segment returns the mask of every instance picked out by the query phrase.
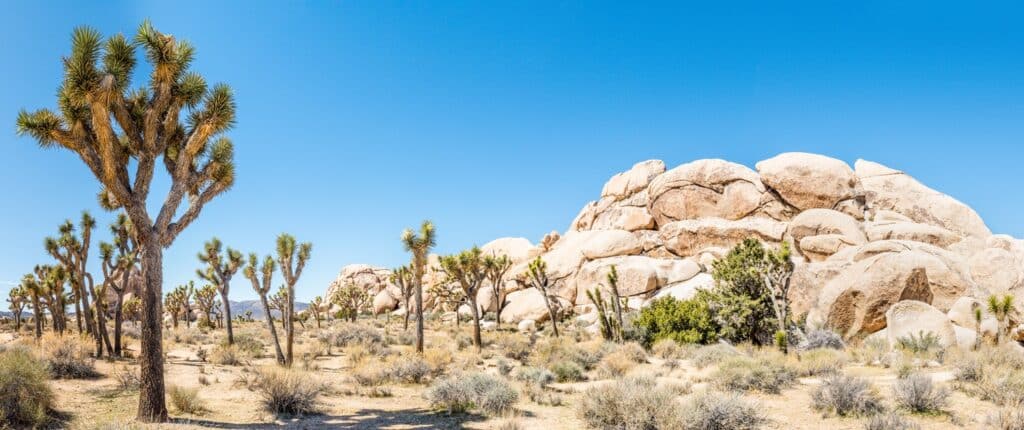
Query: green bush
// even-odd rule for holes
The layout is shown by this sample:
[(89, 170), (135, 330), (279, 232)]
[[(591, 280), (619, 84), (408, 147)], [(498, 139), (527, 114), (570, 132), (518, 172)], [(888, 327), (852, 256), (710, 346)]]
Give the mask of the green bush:
[(679, 404), (675, 403), (676, 393), (667, 387), (658, 386), (653, 378), (646, 376), (627, 378), (592, 388), (583, 393), (577, 405), (577, 414), (588, 428), (601, 429), (672, 429), (681, 428), (682, 422), (679, 413)]
[(716, 430), (720, 429), (739, 430), (752, 430), (762, 428), (768, 421), (757, 404), (747, 400), (738, 394), (731, 394), (717, 393), (708, 391), (693, 396), (687, 401), (682, 410), (681, 426), (675, 428), (686, 430)]
[(19, 348), (13, 348), (0, 353), (0, 427), (12, 426), (16, 428), (29, 428), (45, 426), (50, 420), (48, 415), (54, 400), (53, 394), (47, 382), (49, 375), (46, 365), (39, 361), (29, 351)]
[(760, 345), (767, 345), (773, 342), (776, 331), (776, 316), (772, 307), (769, 289), (764, 283), (762, 267), (772, 251), (767, 250), (760, 242), (754, 239), (746, 239), (729, 251), (725, 257), (713, 263), (712, 275), (715, 281), (715, 287), (709, 291), (699, 291), (694, 300), (703, 301), (707, 304), (714, 322), (718, 327), (718, 336), (734, 343), (750, 341)]
[(833, 414), (841, 416), (878, 414), (884, 410), (881, 398), (870, 382), (860, 378), (847, 376), (839, 374), (835, 374), (825, 378), (812, 394), (812, 408), (827, 414)]
[(782, 389), (792, 384), (796, 379), (796, 373), (779, 362), (764, 358), (733, 357), (727, 359), (720, 364), (718, 369), (711, 377), (714, 385), (720, 389), (727, 391), (758, 391), (773, 394), (779, 393)]
[(576, 382), (585, 380), (584, 369), (576, 363), (571, 361), (563, 361), (553, 364), (549, 369), (555, 376), (556, 380), (559, 382)]
[(475, 373), (459, 377), (451, 377), (437, 381), (426, 391), (425, 396), (433, 407), (444, 409), (451, 413), (461, 413), (476, 409), (488, 415), (499, 415), (511, 410), (518, 399), (518, 394), (504, 379), (481, 373)]
[(714, 322), (707, 302), (697, 298), (686, 300), (679, 300), (671, 296), (666, 296), (655, 300), (648, 306), (642, 309), (639, 314), (633, 321), (633, 325), (641, 329), (645, 336), (644, 343), (648, 347), (659, 340), (668, 339), (680, 343), (695, 343), (706, 344), (716, 341), (718, 328)]

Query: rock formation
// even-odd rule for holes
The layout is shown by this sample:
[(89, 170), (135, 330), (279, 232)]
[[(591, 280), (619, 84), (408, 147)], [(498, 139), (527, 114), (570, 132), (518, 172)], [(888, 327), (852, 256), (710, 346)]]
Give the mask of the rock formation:
[[(510, 322), (525, 320), (542, 321), (547, 316), (542, 299), (517, 276), (525, 271), (528, 260), (539, 256), (544, 259), (561, 305), (583, 315), (593, 311), (584, 291), (602, 285), (610, 266), (615, 265), (619, 274), (619, 289), (634, 309), (659, 296), (691, 297), (698, 289), (712, 286), (711, 263), (745, 238), (754, 237), (772, 246), (787, 241), (793, 245), (796, 266), (790, 294), (795, 318), (836, 330), (848, 338), (895, 335), (926, 325), (939, 331), (943, 342), (968, 341), (967, 329), (974, 329), (972, 309), (992, 294), (1011, 294), (1024, 309), (1024, 240), (993, 234), (974, 210), (951, 197), (931, 189), (905, 173), (873, 162), (858, 160), (852, 168), (842, 161), (816, 154), (785, 153), (756, 164), (756, 170), (723, 160), (697, 160), (668, 170), (661, 160), (644, 161), (613, 177), (603, 186), (599, 199), (585, 205), (564, 233), (550, 232), (536, 246), (522, 238), (499, 238), (483, 246), (484, 251), (508, 254), (516, 263), (509, 272), (509, 309), (501, 316)], [(348, 281), (363, 286), (374, 295), (398, 291), (387, 282), (387, 271), (363, 265), (346, 266), (327, 293)], [(391, 295), (394, 300), (379, 300), (389, 308), (399, 308), (400, 293)], [(481, 295), (481, 307), (493, 307), (493, 297)], [(1024, 322), (1020, 312), (1010, 317), (1013, 328)], [(430, 272), (428, 283), (444, 282), (439, 273)], [(983, 332), (994, 331), (994, 320), (985, 319)], [(1013, 334), (1024, 341), (1024, 326)]]

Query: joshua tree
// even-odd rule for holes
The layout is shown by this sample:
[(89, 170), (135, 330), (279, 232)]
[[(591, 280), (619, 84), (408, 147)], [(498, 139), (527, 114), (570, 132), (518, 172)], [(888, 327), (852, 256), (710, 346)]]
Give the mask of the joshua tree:
[(143, 303), (141, 299), (137, 297), (132, 297), (124, 302), (123, 310), (125, 319), (132, 322), (134, 326), (137, 326), (142, 316), (143, 309)]
[(353, 284), (349, 283), (337, 291), (332, 298), (332, 302), (341, 308), (340, 313), (350, 321), (355, 322), (360, 312), (365, 310), (370, 302), (370, 296), (365, 290)]
[(392, 271), (390, 278), (392, 283), (394, 283), (401, 291), (405, 308), (404, 320), (403, 325), (403, 331), (408, 329), (409, 316), (412, 311), (412, 307), (410, 302), (414, 287), (412, 270), (407, 266), (400, 266)]
[[(57, 94), (59, 113), (44, 109), (33, 112), (21, 111), (17, 119), (17, 132), (32, 136), (44, 147), (58, 146), (76, 152), (101, 184), (100, 202), (107, 209), (123, 208), (138, 231), (144, 287), (142, 293), (144, 323), (141, 332), (140, 372), (141, 386), (137, 419), (146, 422), (165, 422), (168, 417), (164, 395), (162, 330), (162, 253), (186, 227), (198, 217), (204, 205), (229, 188), (234, 180), (232, 142), (220, 136), (235, 123), (235, 104), (230, 87), (221, 84), (208, 88), (202, 76), (188, 70), (194, 56), (194, 48), (190, 44), (158, 31), (148, 21), (139, 26), (133, 42), (119, 33), (104, 41), (96, 30), (84, 26), (73, 31), (71, 54), (63, 59), (65, 75)], [(147, 204), (152, 180), (160, 157), (170, 178), (169, 190), (156, 217), (151, 217)], [(148, 82), (136, 90), (130, 88), (136, 60), (135, 46), (143, 48), (152, 67)], [(186, 196), (189, 203), (188, 209), (178, 210)]]
[(223, 254), (221, 241), (216, 237), (205, 243), (203, 252), (198, 255), (199, 260), (206, 265), (205, 270), (197, 269), (197, 276), (213, 284), (220, 294), (224, 309), (224, 322), (227, 332), (228, 344), (232, 345), (234, 341), (231, 317), (231, 312), (229, 299), (230, 281), (234, 275), (244, 263), (242, 253), (229, 247), (225, 250), (227, 254)]
[(548, 277), (546, 263), (541, 257), (538, 257), (529, 263), (527, 272), (525, 274), (532, 286), (539, 291), (543, 298), (548, 311), (554, 336), (559, 337), (555, 307), (555, 301), (550, 298), (550, 289), (553, 286)]
[[(271, 310), (277, 310), (281, 316), (281, 322), (282, 330), (287, 331), (287, 322), (284, 320), (287, 315), (288, 294), (287, 289), (282, 283), (273, 295), (269, 297)], [(273, 321), (273, 316), (270, 314), (270, 320)]]
[(26, 293), (20, 286), (14, 286), (9, 292), (7, 300), (9, 304), (9, 310), (13, 313), (15, 327), (14, 325), (15, 332), (20, 331), (22, 317), (22, 313), (26, 305)]
[[(109, 288), (114, 291), (116, 297), (114, 309), (114, 355), (121, 356), (122, 352), (122, 334), (124, 298), (128, 288), (132, 271), (136, 268), (138, 257), (138, 248), (133, 237), (131, 224), (126, 214), (119, 214), (115, 222), (111, 224), (110, 229), (113, 236), (113, 243), (111, 244), (101, 242), (100, 246), (101, 268), (104, 276), (104, 280), (98, 297), (105, 298), (105, 290)], [(176, 327), (177, 321), (176, 317), (174, 321)]]
[[(81, 234), (80, 238), (75, 235), (75, 226), (69, 219), (59, 227), (60, 235), (56, 238), (49, 237), (45, 239), (44, 246), (47, 252), (52, 256), (65, 268), (70, 285), (72, 294), (75, 298), (76, 320), (80, 334), (83, 328), (83, 316), (85, 332), (94, 338), (97, 358), (102, 356), (105, 330), (104, 318), (100, 315), (93, 315), (92, 308), (89, 298), (91, 294), (95, 301), (101, 302), (102, 298), (96, 294), (91, 274), (86, 269), (90, 248), (91, 234), (96, 222), (87, 212), (83, 212), (80, 221)], [(97, 304), (97, 310), (102, 310), (102, 302)]]
[(981, 344), (983, 335), (981, 326), (983, 318), (983, 312), (980, 306), (979, 307), (976, 303), (972, 305), (973, 307), (973, 315), (975, 323), (976, 337), (974, 346), (974, 350), (980, 349)]
[(271, 287), (272, 279), (275, 268), (275, 261), (270, 255), (266, 256), (261, 267), (258, 266), (258, 258), (256, 253), (250, 253), (248, 265), (244, 268), (243, 273), (245, 277), (251, 281), (253, 289), (258, 295), (265, 313), (267, 323), (275, 349), (276, 358), (279, 365), (285, 365), (285, 360), (280, 345), (279, 339), (273, 321), (267, 295)]
[[(456, 255), (445, 256), (440, 259), (441, 267), (451, 282), (455, 282), (461, 289), (463, 300), (469, 305), (473, 323), (473, 341), (477, 351), (481, 351), (482, 345), (480, 330), (480, 310), (477, 304), (477, 296), (482, 285), (487, 276), (487, 271), (482, 253), (478, 247), (475, 246)], [(458, 306), (456, 306), (456, 320), (458, 320)]]
[(203, 315), (203, 319), (199, 323), (200, 328), (204, 326), (211, 328), (216, 327), (212, 315), (219, 306), (217, 299), (217, 289), (213, 285), (207, 284), (201, 288), (200, 288), (195, 291), (195, 297), (196, 303), (200, 311)]
[(617, 287), (618, 279), (616, 267), (612, 265), (607, 276), (609, 293), (609, 301), (605, 302), (600, 289), (596, 288), (586, 291), (587, 296), (594, 304), (597, 310), (603, 337), (607, 340), (611, 340), (617, 342), (623, 342), (623, 332), (622, 301)]
[(315, 296), (311, 301), (308, 308), (311, 315), (315, 320), (318, 329), (321, 328), (321, 315), (324, 310), (323, 306), (325, 304), (321, 296)]
[(1002, 342), (1002, 337), (1007, 330), (1007, 321), (1008, 317), (1015, 309), (1012, 295), (1007, 294), (1001, 298), (994, 295), (989, 296), (987, 301), (988, 311), (998, 320), (998, 327), (996, 335), (996, 343), (999, 344)]
[(484, 262), (487, 278), (490, 282), (494, 297), (496, 316), (496, 322), (499, 329), (501, 322), (501, 314), (507, 303), (507, 292), (504, 285), (504, 278), (507, 272), (512, 267), (512, 260), (505, 255), (493, 255), (485, 257)]
[(287, 290), (287, 316), (283, 313), (282, 317), (286, 324), (286, 365), (290, 367), (293, 361), (293, 350), (294, 328), (293, 320), (294, 311), (295, 286), (302, 273), (303, 269), (311, 254), (312, 244), (308, 242), (297, 244), (294, 237), (283, 232), (277, 239), (277, 250), (278, 260)]
[(59, 334), (63, 334), (66, 329), (65, 309), (68, 298), (64, 291), (64, 285), (67, 281), (67, 272), (63, 266), (37, 265), (34, 269), (36, 277), (39, 281), (40, 286), (39, 290), (41, 294), (43, 304), (47, 307), (50, 313), (53, 324), (52, 330)]
[(26, 293), (32, 307), (35, 336), (37, 340), (42, 336), (42, 330), (43, 312), (40, 298), (42, 294), (42, 286), (37, 280), (35, 274), (26, 274), (21, 280), (20, 289)]
[(416, 351), (422, 354), (424, 349), (423, 344), (424, 336), (423, 299), (422, 280), (427, 262), (427, 256), (429, 252), (436, 244), (435, 229), (433, 224), (428, 220), (423, 222), (418, 235), (410, 229), (403, 230), (401, 238), (405, 250), (412, 254), (412, 277), (415, 287), (414, 291), (416, 302), (417, 328)]
[(179, 317), (182, 311), (181, 296), (178, 289), (176, 289), (165, 295), (164, 306), (167, 311), (172, 316), (172, 328), (177, 329)]

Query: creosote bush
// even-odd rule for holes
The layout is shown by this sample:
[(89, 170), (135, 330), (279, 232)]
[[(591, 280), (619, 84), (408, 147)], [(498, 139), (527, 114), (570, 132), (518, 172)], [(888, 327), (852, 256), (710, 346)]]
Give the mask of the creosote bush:
[(99, 376), (94, 367), (94, 361), (90, 356), (92, 345), (90, 340), (83, 337), (71, 336), (60, 337), (49, 333), (42, 338), (40, 346), (41, 353), (53, 379), (70, 379), (93, 378)]
[(808, 331), (805, 335), (805, 339), (798, 345), (798, 349), (803, 350), (826, 349), (843, 350), (846, 346), (841, 336), (831, 330), (816, 329)]
[(243, 361), (242, 353), (238, 345), (233, 345), (221, 344), (214, 347), (208, 358), (211, 363), (215, 364), (233, 366), (241, 365)]
[(552, 365), (549, 369), (555, 376), (556, 382), (577, 382), (586, 380), (583, 368), (575, 362), (571, 361), (561, 361)]
[(611, 383), (593, 387), (584, 392), (577, 404), (577, 415), (588, 428), (601, 429), (675, 429), (683, 427), (675, 392), (669, 388), (658, 386), (653, 378), (645, 375), (617, 380)]
[(711, 377), (713, 385), (722, 390), (729, 391), (758, 391), (773, 394), (779, 393), (781, 389), (789, 386), (796, 380), (796, 373), (779, 360), (766, 357), (753, 358), (743, 357), (731, 357), (721, 362), (717, 370)]
[(884, 408), (879, 394), (869, 382), (863, 379), (839, 374), (834, 374), (825, 378), (812, 394), (812, 407), (817, 410), (827, 415), (834, 414), (840, 416), (859, 416), (875, 414), (882, 412)]
[(899, 378), (893, 386), (894, 399), (899, 406), (915, 413), (937, 413), (942, 411), (948, 403), (949, 391), (944, 387), (937, 386), (929, 375), (921, 374), (911, 374), (904, 378)]
[(723, 343), (713, 345), (703, 346), (694, 351), (690, 358), (695, 366), (700, 369), (717, 364), (730, 357), (738, 356), (742, 354), (734, 347)]
[(798, 354), (798, 360), (795, 364), (795, 369), (798, 375), (804, 377), (831, 374), (841, 372), (847, 360), (845, 354), (841, 351), (835, 349), (823, 348), (818, 348), (805, 351)]
[(768, 421), (761, 411), (757, 404), (747, 400), (738, 394), (704, 392), (690, 397), (685, 403), (682, 412), (682, 425), (676, 428), (687, 430), (751, 430), (758, 429), (765, 425)]
[(430, 386), (424, 395), (433, 407), (446, 410), (449, 414), (454, 413), (461, 413), (476, 410), (488, 415), (500, 415), (510, 411), (518, 400), (518, 393), (503, 379), (483, 373), (474, 373), (455, 377), (450, 377), (439, 380)]
[(309, 374), (296, 370), (276, 368), (259, 369), (251, 386), (259, 395), (265, 410), (272, 413), (281, 414), (301, 415), (316, 413), (319, 407), (319, 397), (327, 390), (327, 386), (317, 380)]
[(978, 351), (965, 352), (963, 356), (957, 358), (954, 364), (956, 369), (954, 383), (956, 388), (978, 398), (1004, 406), (1024, 404), (1024, 355), (1007, 346), (1000, 347), (985, 347)]
[(554, 374), (546, 369), (528, 366), (518, 368), (514, 376), (515, 380), (540, 387), (544, 387), (555, 381), (556, 377)]
[(870, 417), (865, 425), (865, 430), (919, 430), (920, 426), (915, 423), (908, 418), (895, 412), (884, 413), (876, 414)]
[(1024, 405), (1004, 408), (992, 413), (987, 417), (986, 422), (990, 428), (997, 430), (1024, 430)]
[(167, 392), (171, 405), (177, 410), (182, 413), (197, 415), (201, 415), (208, 410), (204, 401), (198, 397), (198, 388), (186, 388), (173, 385), (169, 385)]
[(49, 415), (54, 400), (54, 396), (47, 380), (49, 375), (46, 367), (27, 350), (22, 348), (10, 348), (0, 353), (0, 424), (0, 428), (9, 425), (16, 428), (32, 428), (43, 427), (51, 422)]

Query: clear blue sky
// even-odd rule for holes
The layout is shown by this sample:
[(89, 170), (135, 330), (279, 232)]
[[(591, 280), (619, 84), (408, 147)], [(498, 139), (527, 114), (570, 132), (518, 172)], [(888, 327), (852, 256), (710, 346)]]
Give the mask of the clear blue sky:
[[(439, 252), (450, 252), (500, 236), (524, 236), (535, 241), (552, 229), (564, 230), (582, 206), (597, 196), (606, 178), (642, 159), (661, 158), (671, 167), (693, 159), (719, 157), (750, 165), (783, 151), (816, 151), (852, 162), (861, 157), (896, 167), (976, 208), (993, 231), (1024, 236), (1024, 197), (1020, 177), (1024, 128), (1024, 29), (1021, 9), (1007, 2), (967, 8), (942, 2), (794, 2), (784, 8), (774, 3), (627, 6), (610, 2), (245, 2), (59, 3), (27, 2), (6, 3), (0, 18), (0, 122), (8, 125), (0, 135), (0, 291), (46, 258), (41, 242), (63, 220), (89, 208), (105, 226), (114, 216), (95, 207), (96, 183), (81, 162), (65, 151), (39, 149), (30, 139), (15, 136), (14, 119), (19, 108), (52, 107), (72, 27), (88, 23), (105, 33), (131, 32), (148, 16), (160, 30), (194, 42), (199, 52), (193, 69), (235, 88), (239, 108), (237, 128), (229, 133), (236, 143), (237, 181), (233, 189), (207, 206), (201, 218), (165, 253), (166, 288), (192, 278), (202, 242), (214, 235), (241, 251), (271, 252), (275, 235), (284, 230), (315, 244), (313, 257), (299, 286), (300, 300), (320, 294), (343, 265), (359, 261), (391, 267), (407, 261), (398, 241), (399, 231), (429, 217), (439, 226)], [(254, 297), (247, 282), (237, 279), (232, 296), (241, 299)]]

